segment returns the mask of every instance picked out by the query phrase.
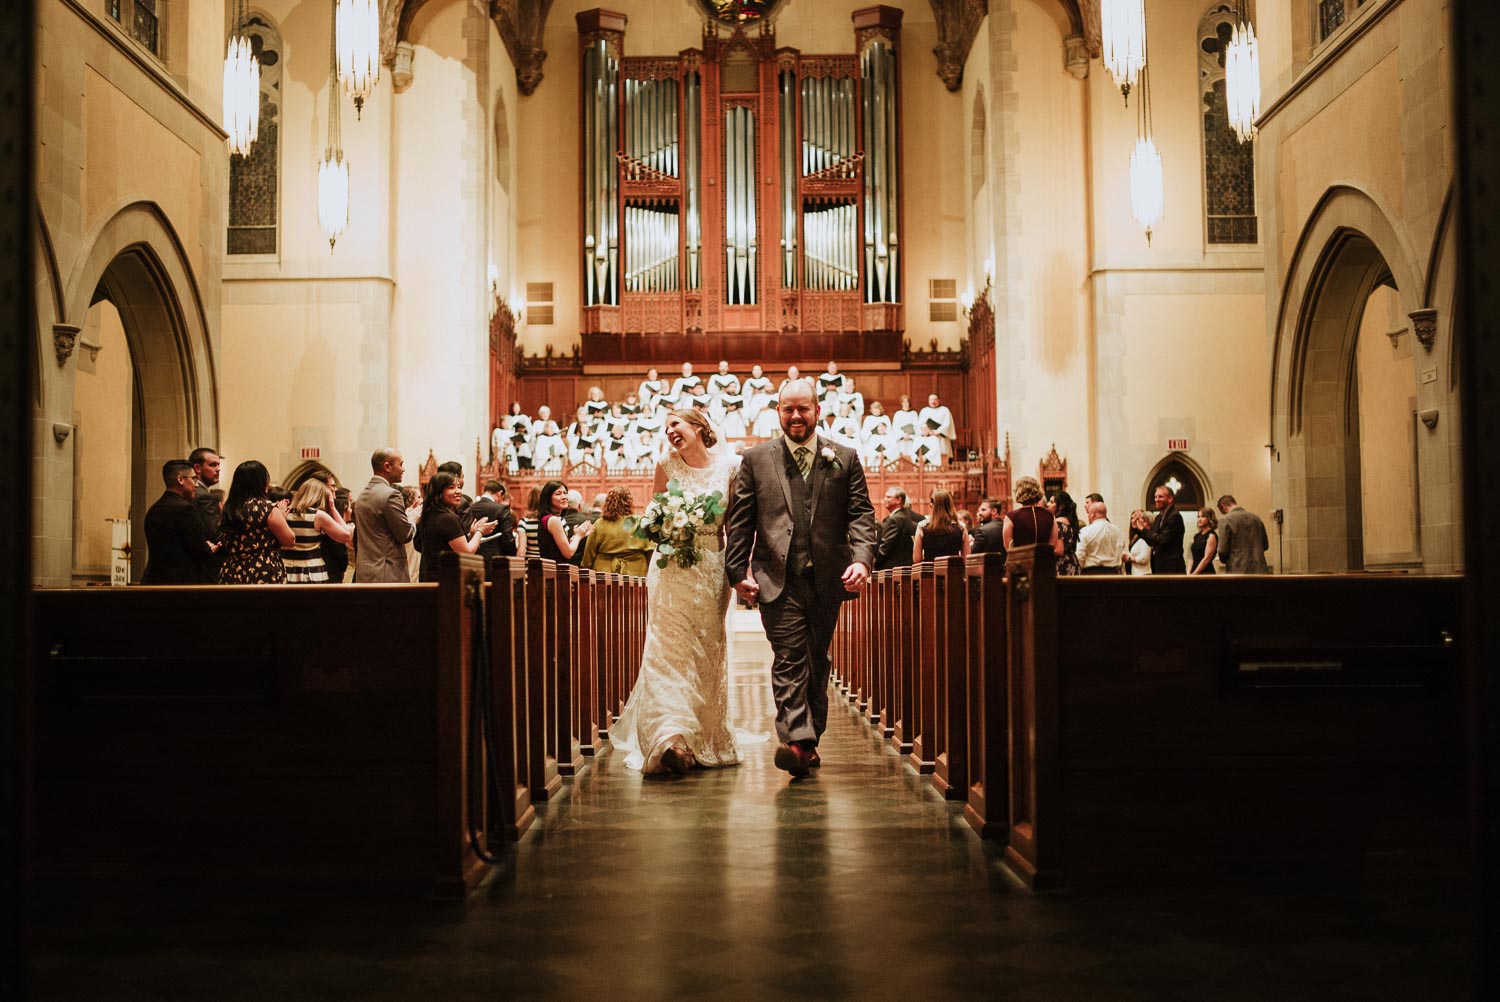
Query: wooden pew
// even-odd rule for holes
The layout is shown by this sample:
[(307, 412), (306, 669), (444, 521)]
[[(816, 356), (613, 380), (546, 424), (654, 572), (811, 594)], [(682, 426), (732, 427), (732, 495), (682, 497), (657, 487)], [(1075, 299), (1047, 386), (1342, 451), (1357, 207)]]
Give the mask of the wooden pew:
[(534, 822), (536, 815), (531, 799), (530, 780), (532, 775), (530, 727), (526, 664), (528, 633), (527, 562), (522, 557), (493, 557), (487, 570), (489, 581), (487, 606), (492, 665), (496, 666), (495, 681), (491, 691), (493, 719), (497, 722), (510, 721), (509, 735), (497, 737), (493, 752), (496, 770), (513, 792), (508, 804), (502, 799), (496, 824), (491, 829), (502, 831), (508, 840), (518, 839)]
[(1008, 647), (1004, 556), (997, 553), (971, 554), (965, 561), (968, 636), (965, 666), (968, 782), (965, 817), (982, 838), (1004, 840), (1009, 834), (1008, 718), (1009, 696), (1006, 676)]
[(36, 591), (35, 807), (37, 856), (41, 873), (98, 876), (172, 875), (179, 878), (417, 883), (455, 894), (472, 888), (485, 870), (469, 835), (487, 852), (490, 820), (473, 800), (469, 769), (470, 697), (482, 592), (482, 562), (454, 555), (438, 585), (326, 586), (47, 590)]
[(1461, 580), (1456, 577), (1246, 577), (1056, 578), (1049, 553), (1021, 552), (1010, 556), (1011, 814), (1007, 864), (1032, 887), (1174, 878), (1253, 879), (1326, 884), (1356, 882), (1378, 872), (1418, 876), (1451, 875), (1463, 870), (1466, 833), (1462, 683), (1457, 651)]

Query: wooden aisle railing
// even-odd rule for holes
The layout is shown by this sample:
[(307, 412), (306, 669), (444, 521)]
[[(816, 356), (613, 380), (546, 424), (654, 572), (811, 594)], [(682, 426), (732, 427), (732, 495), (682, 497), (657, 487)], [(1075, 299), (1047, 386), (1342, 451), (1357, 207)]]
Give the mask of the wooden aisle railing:
[(1059, 578), (1051, 551), (1024, 547), (1008, 555), (980, 554), (876, 572), (864, 599), (844, 604), (833, 650), (835, 683), (873, 730), (948, 799), (963, 801), (965, 817), (982, 837), (1002, 843), (1005, 866), (1030, 888), (1175, 877), (1328, 880), (1360, 878), (1380, 867), (1450, 874), (1461, 867), (1464, 828), (1462, 693), (1457, 661), (1460, 578), (1379, 576)]

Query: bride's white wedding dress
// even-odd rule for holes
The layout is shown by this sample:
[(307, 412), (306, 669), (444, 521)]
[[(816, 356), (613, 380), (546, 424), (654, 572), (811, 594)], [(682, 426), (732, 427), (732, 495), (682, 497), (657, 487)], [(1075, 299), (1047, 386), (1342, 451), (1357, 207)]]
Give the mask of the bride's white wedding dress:
[[(662, 755), (679, 737), (701, 767), (719, 767), (739, 763), (738, 741), (730, 721), (726, 628), (726, 618), (731, 590), (726, 578), (718, 526), (700, 536), (701, 560), (687, 569), (674, 563), (659, 569), (654, 556), (647, 576), (648, 622), (640, 674), (623, 711), (609, 731), (612, 747), (625, 756), (626, 767), (646, 773), (663, 772)], [(730, 483), (740, 463), (736, 455), (711, 455), (712, 463), (703, 470), (686, 465), (674, 451), (663, 463), (668, 480), (677, 480), (688, 495), (708, 494), (719, 489), (727, 501)]]

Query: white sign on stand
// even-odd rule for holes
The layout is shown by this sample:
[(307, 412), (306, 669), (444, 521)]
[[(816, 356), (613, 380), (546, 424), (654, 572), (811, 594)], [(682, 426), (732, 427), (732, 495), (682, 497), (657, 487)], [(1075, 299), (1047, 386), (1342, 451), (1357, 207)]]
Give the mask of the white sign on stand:
[(112, 538), (110, 586), (126, 586), (130, 585), (131, 527), (130, 519), (107, 519), (111, 526)]

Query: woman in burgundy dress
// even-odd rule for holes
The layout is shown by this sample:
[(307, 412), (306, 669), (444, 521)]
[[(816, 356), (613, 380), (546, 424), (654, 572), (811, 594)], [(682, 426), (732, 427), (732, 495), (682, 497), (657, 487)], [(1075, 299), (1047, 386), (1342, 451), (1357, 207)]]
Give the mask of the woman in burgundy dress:
[(916, 530), (913, 542), (913, 564), (950, 556), (967, 556), (969, 551), (969, 537), (955, 513), (950, 492), (943, 489), (935, 489), (931, 497), (932, 513)]
[(1015, 497), (1018, 507), (1005, 515), (1002, 533), (1003, 544), (1007, 553), (1013, 553), (1016, 547), (1026, 547), (1041, 542), (1051, 546), (1055, 555), (1063, 556), (1063, 543), (1053, 516), (1042, 504), (1044, 498), (1040, 485), (1036, 479), (1031, 477), (1022, 477), (1015, 484)]

